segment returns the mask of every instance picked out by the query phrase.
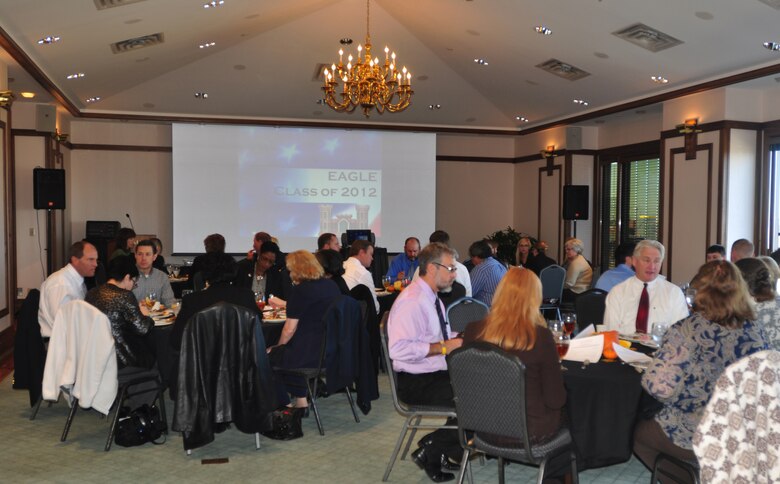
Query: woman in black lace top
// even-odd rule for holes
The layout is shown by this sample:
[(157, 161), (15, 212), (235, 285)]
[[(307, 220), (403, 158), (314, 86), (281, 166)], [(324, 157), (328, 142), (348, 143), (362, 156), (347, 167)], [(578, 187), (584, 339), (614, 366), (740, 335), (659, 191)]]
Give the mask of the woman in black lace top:
[(108, 279), (107, 283), (92, 289), (86, 294), (85, 301), (96, 307), (108, 317), (115, 342), (116, 352), (119, 368), (128, 367), (140, 367), (149, 369), (153, 367), (155, 363), (154, 343), (151, 334), (154, 327), (154, 322), (148, 315), (148, 311), (145, 307), (141, 306), (131, 291), (139, 274), (137, 268), (131, 259), (124, 257), (120, 257), (111, 261), (107, 273)]

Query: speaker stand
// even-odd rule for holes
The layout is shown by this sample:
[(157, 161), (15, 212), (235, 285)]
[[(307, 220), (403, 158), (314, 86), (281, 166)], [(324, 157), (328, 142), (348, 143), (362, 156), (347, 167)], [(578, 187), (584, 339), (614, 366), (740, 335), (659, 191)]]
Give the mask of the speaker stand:
[(54, 272), (54, 259), (53, 252), (51, 249), (54, 245), (54, 223), (53, 210), (47, 208), (46, 213), (47, 219), (46, 223), (47, 233), (46, 237), (47, 267), (47, 276)]
[(576, 238), (577, 236), (577, 228), (576, 230), (577, 223), (577, 219), (573, 220), (573, 237)]

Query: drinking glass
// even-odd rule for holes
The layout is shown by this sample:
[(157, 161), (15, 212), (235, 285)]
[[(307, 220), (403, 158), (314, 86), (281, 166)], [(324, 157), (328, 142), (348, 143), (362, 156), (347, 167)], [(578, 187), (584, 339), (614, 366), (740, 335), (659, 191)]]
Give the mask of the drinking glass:
[(393, 283), (392, 279), (388, 276), (383, 276), (382, 279), (382, 284), (385, 290), (385, 291), (389, 291), (389, 289), (393, 284)]
[[(548, 327), (552, 333), (553, 337), (559, 357), (559, 361), (563, 359), (568, 350), (569, 338), (565, 331), (565, 327), (563, 321), (557, 320), (548, 320)], [(565, 371), (567, 370), (561, 363), (561, 370)]]
[(266, 304), (266, 298), (264, 293), (260, 292), (256, 293), (255, 294), (255, 298), (256, 304), (259, 310), (262, 312)]
[(651, 330), (651, 336), (653, 340), (656, 344), (660, 346), (663, 340), (663, 338), (668, 328), (668, 324), (661, 322), (653, 322)]
[(173, 264), (169, 264), (171, 263), (167, 264), (166, 263), (166, 268), (169, 275), (171, 275), (173, 272)]
[(172, 268), (172, 273), (174, 277), (174, 278), (178, 278), (180, 273), (180, 269), (181, 269), (179, 265), (173, 265)]
[(564, 330), (567, 336), (571, 337), (575, 329), (577, 320), (575, 313), (565, 313), (563, 316)]
[(151, 309), (155, 304), (157, 300), (157, 296), (156, 292), (152, 292), (154, 291), (148, 293), (145, 299), (145, 304), (146, 302), (147, 307)]
[(403, 278), (402, 281), (402, 287), (406, 288), (409, 285), (411, 281), (409, 278)]

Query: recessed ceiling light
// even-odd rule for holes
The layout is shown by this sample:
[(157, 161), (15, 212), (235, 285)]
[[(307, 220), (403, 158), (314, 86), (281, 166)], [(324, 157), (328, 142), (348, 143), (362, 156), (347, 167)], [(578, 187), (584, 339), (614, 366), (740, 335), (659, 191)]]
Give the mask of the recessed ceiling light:
[(85, 77), (85, 74), (80, 72), (78, 73), (71, 74), (66, 77), (68, 79), (76, 79)]
[(98, 97), (89, 97), (91, 98), (87, 98), (86, 101), (87, 103), (91, 103), (99, 101), (102, 98)]
[(594, 52), (594, 56), (599, 57), (597, 58), (605, 59), (609, 58), (608, 54), (600, 52)]
[(700, 11), (693, 14), (698, 18), (704, 20), (711, 20), (715, 17), (712, 13), (704, 11)]
[(203, 49), (207, 48), (212, 47), (215, 45), (215, 42), (206, 42), (208, 43), (200, 44), (198, 48)]
[(526, 117), (520, 116), (516, 116), (515, 119), (519, 121), (527, 123), (529, 121)]
[(339, 40), (339, 41), (341, 45), (350, 45), (353, 43), (353, 39), (346, 37)]
[(224, 5), (225, 1), (223, 0), (212, 0), (212, 1), (203, 5), (203, 8), (207, 9), (210, 8), (215, 8)]
[(208, 97), (208, 93), (204, 92), (198, 92), (194, 93), (194, 96), (199, 99), (207, 99)]
[(475, 58), (474, 61), (476, 63), (479, 65), (485, 66), (489, 65), (488, 61), (484, 59), (480, 58)]
[(43, 38), (42, 38), (37, 41), (38, 44), (42, 45), (47, 44), (51, 44), (60, 41), (60, 37), (58, 36), (47, 36)]
[(533, 29), (538, 33), (544, 35), (550, 35), (552, 34), (552, 30), (545, 26), (539, 25), (541, 26), (537, 26)]
[(24, 98), (31, 99), (35, 97), (35, 93), (31, 92), (20, 92), (20, 95)]
[(656, 83), (661, 84), (665, 84), (669, 82), (670, 81), (666, 78), (662, 76), (651, 76), (651, 80)]
[(766, 49), (773, 51), (777, 51), (780, 50), (780, 43), (772, 42), (764, 42), (763, 45)]
[(575, 99), (572, 101), (576, 104), (578, 104), (584, 106), (588, 106), (589, 104), (589, 102), (585, 100), (579, 99)]
[(441, 109), (441, 105), (439, 104), (429, 104), (428, 107), (429, 110), (436, 110)]

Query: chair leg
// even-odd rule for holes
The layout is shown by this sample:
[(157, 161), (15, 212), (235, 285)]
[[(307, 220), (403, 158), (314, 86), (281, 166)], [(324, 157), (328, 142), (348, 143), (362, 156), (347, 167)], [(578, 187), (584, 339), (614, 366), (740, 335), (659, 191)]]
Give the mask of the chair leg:
[(66, 441), (67, 436), (69, 432), (72, 422), (75, 416), (76, 411), (78, 407), (78, 399), (74, 397), (72, 403), (66, 422), (61, 438), (61, 442)]
[(499, 456), (498, 461), (498, 470), (499, 484), (505, 484), (505, 463), (503, 458)]
[(111, 421), (109, 432), (104, 449), (106, 452), (110, 450), (116, 431), (118, 423), (120, 410), (126, 398), (129, 387), (129, 385), (121, 385), (117, 398), (115, 402), (115, 408), (114, 415)]
[(391, 471), (398, 456), (398, 454), (408, 431), (410, 423), (413, 417), (414, 416), (409, 416), (404, 423), (396, 443), (394, 447), (393, 452), (389, 461), (384, 475), (382, 481), (385, 482), (388, 480)]
[(308, 396), (310, 401), (312, 410), (314, 414), (316, 423), (321, 436), (324, 436), (324, 431), (318, 409), (316, 403), (316, 380), (315, 383), (315, 389), (313, 389), (309, 380), (306, 381), (307, 390), (309, 394)]
[[(469, 460), (470, 456), (470, 449), (464, 449), (464, 451), (460, 467), (460, 470), (458, 478), (458, 484), (462, 484), (465, 476), (466, 468), (469, 467), (469, 473), (470, 471), (470, 464)], [(469, 480), (473, 483), (473, 478)]]
[(543, 482), (546, 470), (546, 465), (548, 461), (548, 459), (544, 459), (540, 464), (537, 476), (537, 484), (542, 484)]
[(42, 393), (38, 398), (35, 405), (34, 405), (32, 413), (29, 419), (31, 421), (35, 419), (42, 403), (43, 401)]
[(411, 445), (415, 438), (417, 430), (417, 426), (419, 426), (421, 422), (422, 418), (421, 416), (416, 416), (414, 422), (411, 427), (412, 432), (407, 441), (405, 448), (401, 457), (401, 460), (405, 460), (406, 456), (407, 456), (410, 449)]
[(169, 436), (168, 430), (167, 413), (166, 413), (164, 397), (164, 388), (161, 380), (158, 380), (158, 388), (157, 395), (156, 399), (160, 413), (162, 421), (165, 425), (164, 434)]
[(571, 476), (571, 480), (572, 484), (578, 484), (578, 473), (576, 453), (574, 450), (570, 450), (571, 464), (571, 469), (572, 467)]
[(260, 433), (256, 432), (255, 435), (255, 442), (256, 450), (260, 450), (261, 446), (260, 445)]
[(348, 400), (356, 423), (360, 422), (357, 412), (353, 396), (349, 387), (345, 388)]

